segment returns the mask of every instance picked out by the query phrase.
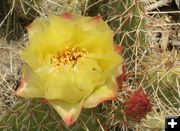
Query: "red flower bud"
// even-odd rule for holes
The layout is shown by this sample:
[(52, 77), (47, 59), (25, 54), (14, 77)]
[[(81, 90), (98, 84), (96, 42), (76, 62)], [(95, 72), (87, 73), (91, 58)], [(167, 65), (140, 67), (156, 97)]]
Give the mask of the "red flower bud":
[(132, 118), (136, 118), (136, 119), (140, 118), (140, 120), (143, 116), (144, 118), (148, 112), (151, 111), (152, 107), (152, 104), (151, 104), (149, 99), (147, 95), (141, 90), (137, 90), (139, 91), (135, 91), (134, 93), (127, 102), (124, 103), (124, 111), (126, 115)]

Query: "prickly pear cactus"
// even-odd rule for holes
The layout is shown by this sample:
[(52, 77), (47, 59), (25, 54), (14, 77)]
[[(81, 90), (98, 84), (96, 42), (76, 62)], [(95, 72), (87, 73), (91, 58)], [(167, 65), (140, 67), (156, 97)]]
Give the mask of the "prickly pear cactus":
[[(147, 125), (148, 129), (153, 130), (162, 130), (165, 123), (164, 120), (166, 116), (173, 114), (178, 114), (180, 105), (179, 101), (180, 97), (178, 92), (180, 85), (179, 86), (180, 78), (180, 56), (177, 50), (160, 52), (158, 51), (152, 51), (151, 49), (151, 53), (144, 57), (139, 66), (139, 71), (138, 75), (139, 81), (138, 83), (141, 83), (141, 87), (142, 85), (146, 91), (153, 99), (152, 99), (155, 106), (154, 107), (154, 111), (147, 116), (147, 117), (142, 124)], [(140, 129), (141, 125), (136, 129)], [(159, 124), (155, 123), (158, 122)]]
[(118, 6), (117, 11), (121, 12), (120, 13), (116, 22), (117, 23), (112, 23), (116, 25), (116, 29), (118, 29), (116, 35), (115, 35), (118, 42), (119, 43), (126, 49), (125, 52), (125, 57), (129, 59), (133, 56), (136, 56), (141, 54), (144, 47), (148, 45), (146, 42), (144, 29), (145, 30), (146, 19), (144, 15), (144, 3), (140, 1), (130, 0), (120, 0)]
[(105, 109), (101, 109), (96, 108), (92, 110), (84, 110), (81, 115), (79, 119), (73, 126), (69, 127), (66, 126), (57, 113), (50, 105), (43, 100), (39, 99), (27, 100), (29, 99), (25, 100), (22, 100), (9, 109), (7, 111), (0, 119), (0, 130), (14, 131), (25, 130), (31, 131), (35, 130), (42, 131), (42, 130), (47, 131), (53, 131), (51, 130), (57, 131), (61, 130), (65, 131), (72, 130), (72, 131), (83, 130), (91, 129), (92, 130), (100, 130), (102, 122), (105, 126), (106, 118), (108, 116), (103, 116), (103, 112), (106, 112)]
[(56, 129), (60, 129), (60, 125), (61, 121), (57, 116), (53, 110), (51, 109), (49, 105), (40, 103), (40, 101), (38, 100), (32, 100), (34, 101), (26, 100), (22, 100), (13, 107), (6, 113), (4, 115), (0, 122), (0, 128), (1, 130), (6, 129), (9, 131), (18, 130), (42, 130), (46, 129), (48, 130), (53, 129), (58, 130)]
[(148, 84), (147, 82), (147, 91), (152, 93), (152, 92), (156, 91), (157, 93), (158, 98), (159, 98), (164, 106), (169, 106), (175, 109), (175, 108), (179, 108), (179, 104), (177, 100), (180, 100), (178, 92), (180, 76), (180, 56), (176, 50), (171, 51), (173, 52), (165, 52), (157, 54), (158, 53), (153, 53), (146, 57), (145, 62), (144, 60), (143, 65), (144, 69), (141, 70), (144, 71), (147, 73)]
[(61, 14), (63, 12), (73, 12), (77, 14), (83, 14), (83, 13), (85, 10), (85, 6), (87, 6), (87, 1), (85, 0), (63, 0), (65, 1), (59, 0), (54, 0), (50, 1), (42, 0), (31, 0), (33, 1), (25, 0), (16, 0), (15, 5), (15, 9), (18, 17), (22, 18), (23, 19), (28, 19), (32, 18), (32, 19), (36, 17), (37, 16), (42, 16), (46, 15), (51, 12), (52, 14), (52, 12), (56, 14)]

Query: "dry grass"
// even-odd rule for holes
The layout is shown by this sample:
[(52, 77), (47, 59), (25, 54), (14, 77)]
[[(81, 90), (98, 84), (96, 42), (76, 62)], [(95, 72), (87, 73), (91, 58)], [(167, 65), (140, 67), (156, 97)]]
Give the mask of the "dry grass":
[(4, 39), (6, 38), (0, 38), (0, 57), (1, 55), (0, 62), (0, 111), (1, 113), (4, 111), (16, 102), (17, 98), (14, 95), (14, 91), (18, 84), (18, 83), (20, 76), (20, 70), (22, 63), (21, 59), (18, 55), (17, 53), (22, 47), (23, 46), (19, 43), (21, 42), (12, 42), (6, 43), (8, 42)]

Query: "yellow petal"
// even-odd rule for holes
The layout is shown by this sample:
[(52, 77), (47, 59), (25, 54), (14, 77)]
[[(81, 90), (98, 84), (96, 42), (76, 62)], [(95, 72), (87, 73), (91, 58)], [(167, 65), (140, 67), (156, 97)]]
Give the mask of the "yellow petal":
[(87, 57), (89, 57), (97, 61), (97, 62), (101, 68), (103, 72), (105, 72), (109, 71), (114, 74), (116, 71), (115, 69), (121, 64), (122, 64), (122, 57), (115, 53), (111, 53), (113, 54), (91, 54)]
[(35, 19), (31, 25), (31, 29), (29, 31), (28, 29), (29, 37), (31, 42), (36, 42), (37, 37), (39, 36), (38, 42), (37, 42), (39, 45), (39, 41), (42, 45), (50, 45), (51, 47), (55, 46), (57, 47), (63, 45), (61, 44), (66, 44), (71, 41), (75, 32), (75, 25), (73, 21), (68, 19), (66, 19), (60, 16), (56, 16), (56, 15), (51, 14), (47, 17), (49, 18), (39, 18)]
[(74, 103), (78, 101), (83, 98), (84, 93), (83, 95), (83, 90), (79, 89), (75, 81), (74, 72), (72, 72), (68, 70), (59, 69), (60, 71), (61, 72), (56, 72), (49, 74), (49, 78), (48, 78), (44, 91), (45, 89), (45, 98), (50, 100), (54, 99), (63, 100), (67, 102)]
[[(54, 99), (63, 100), (70, 103), (73, 103), (78, 101), (84, 97), (87, 97), (93, 91), (96, 86), (100, 85), (105, 82), (105, 80), (102, 75), (101, 69), (97, 63), (93, 59), (83, 58), (76, 63), (78, 64), (72, 65), (67, 65), (63, 67), (59, 67), (57, 71), (49, 74), (49, 77), (47, 83), (46, 82), (45, 97), (47, 99)], [(89, 76), (84, 76), (86, 74)]]
[(44, 93), (42, 89), (41, 90), (41, 86), (43, 86), (42, 82), (40, 78), (37, 74), (33, 72), (29, 66), (25, 65), (24, 65), (22, 73), (22, 77), (20, 81), (20, 85), (15, 93), (18, 96), (29, 98), (40, 98), (44, 96)]
[(67, 44), (73, 44), (73, 39), (75, 31), (75, 23), (71, 20), (66, 19), (62, 17), (54, 15), (50, 15), (49, 18), (38, 18), (34, 20), (30, 27), (28, 31), (29, 37), (29, 46), (24, 49), (21, 53), (22, 58), (34, 69), (36, 69), (41, 66), (44, 59), (50, 53), (58, 52), (64, 49)]
[(115, 80), (109, 79), (111, 80), (108, 80), (106, 84), (99, 86), (96, 88), (95, 89), (92, 94), (88, 97), (87, 98), (84, 102), (83, 105), (83, 107), (88, 108), (96, 107), (99, 104), (103, 102), (108, 100), (112, 100), (116, 99), (118, 94), (117, 91), (118, 91), (117, 88), (117, 82), (116, 84)]
[(76, 71), (75, 70), (75, 74), (76, 82), (77, 84), (80, 89), (84, 90), (84, 97), (88, 96), (93, 91), (96, 86), (100, 85), (105, 82), (106, 78), (103, 77), (101, 68), (100, 67), (96, 61), (92, 59), (88, 58), (84, 58), (80, 60), (75, 67), (74, 67)]
[(112, 31), (104, 21), (100, 18), (84, 17), (79, 17), (81, 18), (76, 21), (76, 37), (75, 42), (76, 40), (77, 45), (87, 49), (90, 53), (111, 53), (113, 50), (113, 35)]
[(71, 125), (76, 121), (80, 114), (82, 107), (83, 100), (78, 103), (73, 103), (75, 104), (70, 103), (67, 103), (62, 101), (54, 100), (50, 100), (49, 102), (52, 106), (58, 113), (62, 118), (66, 125), (69, 126)]

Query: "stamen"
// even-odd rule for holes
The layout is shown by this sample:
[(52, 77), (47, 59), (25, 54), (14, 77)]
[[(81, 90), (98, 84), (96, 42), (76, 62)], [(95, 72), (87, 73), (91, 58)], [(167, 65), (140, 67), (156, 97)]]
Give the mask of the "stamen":
[(74, 64), (72, 65), (76, 64), (77, 61), (81, 58), (88, 54), (87, 50), (86, 49), (82, 49), (77, 47), (72, 47), (74, 48), (67, 47), (66, 49), (61, 52), (59, 52), (55, 54), (52, 55), (51, 60), (50, 58), (51, 64), (52, 64), (56, 66), (61, 66), (66, 65), (70, 63)]

